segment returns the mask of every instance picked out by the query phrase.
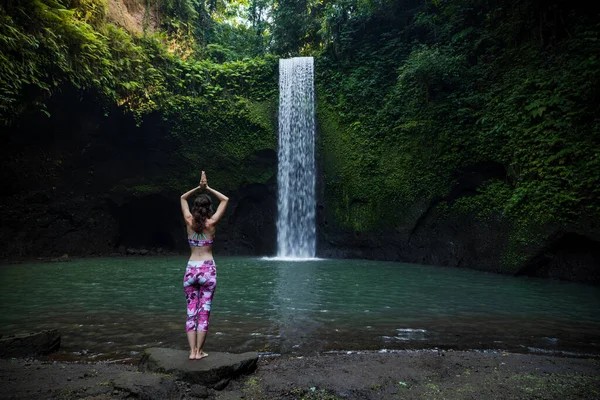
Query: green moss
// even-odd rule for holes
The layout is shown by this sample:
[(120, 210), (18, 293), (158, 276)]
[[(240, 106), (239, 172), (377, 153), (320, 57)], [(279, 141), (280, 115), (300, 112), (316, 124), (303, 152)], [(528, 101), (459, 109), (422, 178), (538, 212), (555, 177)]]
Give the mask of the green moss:
[(505, 205), (507, 201), (512, 195), (512, 190), (509, 185), (502, 181), (493, 180), (487, 182), (479, 187), (475, 196), (469, 196), (460, 198), (450, 205), (450, 209), (455, 212), (462, 213), (470, 213), (475, 215), (481, 220), (488, 220), (503, 214)]
[(297, 389), (294, 394), (301, 400), (340, 400), (341, 398), (331, 393), (324, 389), (317, 389), (316, 387), (312, 387), (307, 390)]
[(246, 106), (248, 113), (247, 117), (250, 122), (264, 130), (272, 132), (275, 136), (277, 132), (276, 119), (275, 117), (277, 104), (274, 100), (269, 101), (261, 101), (247, 102)]
[(403, 221), (405, 208), (417, 200), (431, 199), (444, 193), (448, 188), (443, 178), (430, 169), (422, 168), (415, 170), (412, 153), (400, 144), (379, 139), (373, 135), (375, 127), (356, 121), (348, 125), (337, 109), (322, 99), (318, 102), (317, 113), (320, 134), (318, 151), (323, 164), (327, 200), (332, 218), (342, 227), (362, 232), (393, 228)]
[(558, 374), (551, 373), (542, 375), (522, 374), (516, 374), (509, 377), (506, 382), (507, 385), (513, 385), (526, 394), (533, 397), (561, 399), (588, 398), (593, 398), (598, 395), (597, 391), (600, 386), (600, 377), (596, 376), (584, 376), (576, 374)]
[(140, 185), (134, 186), (131, 188), (131, 192), (138, 196), (142, 196), (155, 193), (159, 193), (164, 190), (164, 188), (159, 186), (154, 185), (150, 185), (146, 184), (148, 185)]
[(261, 385), (260, 380), (253, 376), (250, 376), (244, 383), (242, 390), (246, 399), (263, 399), (264, 397), (263, 390)]
[(529, 225), (529, 221), (523, 220), (514, 222), (511, 233), (509, 237), (509, 242), (507, 247), (502, 254), (501, 264), (503, 267), (503, 271), (510, 273), (517, 273), (523, 265), (528, 259), (532, 249), (537, 250), (546, 242), (548, 235), (552, 230), (545, 230), (541, 227), (537, 225), (533, 226)]
[(323, 162), (327, 201), (332, 215), (340, 226), (359, 231), (367, 231), (375, 228), (381, 223), (380, 218), (382, 213), (380, 208), (384, 195), (375, 183), (366, 179), (369, 174), (372, 180), (376, 175), (366, 172), (362, 165), (363, 159), (362, 155), (361, 144), (355, 140), (355, 133), (342, 123), (331, 108), (322, 101), (317, 106), (317, 118), (319, 122), (320, 139), (318, 151)]

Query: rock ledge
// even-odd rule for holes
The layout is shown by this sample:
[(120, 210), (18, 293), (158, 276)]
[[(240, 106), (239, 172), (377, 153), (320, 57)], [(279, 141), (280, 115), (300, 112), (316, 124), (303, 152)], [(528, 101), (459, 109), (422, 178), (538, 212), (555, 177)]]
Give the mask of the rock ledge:
[(172, 374), (181, 380), (195, 384), (199, 384), (219, 390), (225, 388), (230, 380), (240, 375), (251, 373), (255, 371), (258, 359), (258, 353), (250, 352), (238, 354), (210, 352), (208, 357), (201, 360), (188, 360), (189, 351), (164, 348), (147, 348), (139, 364), (139, 370)]

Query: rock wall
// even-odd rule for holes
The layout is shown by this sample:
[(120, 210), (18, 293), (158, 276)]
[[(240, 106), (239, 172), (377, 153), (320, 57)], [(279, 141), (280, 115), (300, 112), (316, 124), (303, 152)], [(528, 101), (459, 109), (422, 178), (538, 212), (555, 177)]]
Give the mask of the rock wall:
[(318, 131), (318, 207), (317, 212), (318, 256), (328, 258), (362, 258), (475, 269), (499, 273), (553, 278), (599, 285), (600, 281), (600, 228), (597, 221), (591, 219), (562, 224), (558, 223), (539, 226), (522, 226), (480, 200), (469, 203), (488, 207), (484, 216), (476, 207), (463, 207), (478, 196), (488, 182), (506, 180), (506, 171), (503, 165), (491, 162), (480, 162), (458, 171), (454, 171), (448, 181), (453, 182), (448, 188), (445, 195), (431, 198), (418, 196), (410, 203), (402, 205), (382, 196), (382, 188), (368, 184), (385, 180), (381, 177), (381, 164), (395, 162), (383, 156), (375, 168), (358, 168), (347, 171), (353, 160), (360, 160), (356, 165), (367, 164), (360, 159), (360, 145), (352, 144), (353, 138), (345, 132), (336, 115), (321, 108)]
[(220, 168), (211, 180), (211, 172), (228, 162), (220, 152), (202, 148), (204, 156), (201, 166), (187, 158), (181, 149), (187, 145), (182, 138), (171, 134), (170, 123), (158, 115), (148, 115), (138, 127), (131, 116), (123, 114), (118, 108), (100, 103), (92, 94), (83, 95), (76, 90), (67, 90), (53, 98), (48, 107), (51, 119), (36, 113), (26, 114), (12, 126), (4, 131), (1, 165), (5, 182), (0, 192), (2, 197), (0, 239), (0, 257), (5, 260), (63, 255), (106, 255), (117, 252), (125, 253), (127, 248), (144, 249), (154, 252), (187, 252), (185, 225), (181, 216), (179, 196), (196, 185), (202, 169), (207, 170), (210, 185), (224, 191), (232, 200), (217, 234), (215, 250), (228, 254), (272, 254), (275, 250), (276, 185), (276, 154), (274, 149), (259, 149), (244, 161), (256, 180), (239, 178), (245, 173), (243, 166), (230, 173), (237, 175), (229, 180)]
[(535, 242), (517, 250), (523, 259), (513, 268), (507, 268), (505, 258), (511, 247), (511, 236), (514, 232), (512, 224), (499, 216), (483, 220), (471, 214), (452, 214), (441, 213), (435, 208), (436, 201), (429, 203), (416, 203), (404, 211), (395, 229), (362, 232), (346, 228), (340, 225), (333, 216), (327, 214), (327, 203), (321, 199), (318, 206), (318, 256), (328, 258), (359, 258), (396, 261), (462, 268), (469, 268), (499, 273), (551, 278), (596, 285), (600, 285), (600, 236), (596, 227), (586, 229), (583, 224), (567, 226), (548, 226)]
[(130, 33), (136, 35), (142, 35), (144, 31), (149, 32), (156, 30), (160, 19), (160, 15), (158, 11), (158, 5), (138, 0), (108, 0), (106, 12), (109, 21), (117, 26), (122, 27)]
[(483, 220), (472, 214), (457, 215), (441, 212), (439, 206), (453, 201), (457, 198), (468, 195), (483, 178), (487, 167), (482, 167), (482, 171), (468, 171), (447, 197), (430, 200), (420, 200), (398, 212), (393, 228), (387, 228), (389, 222), (381, 220), (382, 229), (362, 231), (350, 229), (344, 226), (328, 206), (325, 190), (326, 184), (321, 180), (318, 185), (321, 189), (318, 213), (319, 235), (319, 254), (325, 257), (343, 257), (377, 259), (455, 267), (473, 268), (497, 272), (504, 272), (501, 264), (501, 255), (508, 245), (509, 226), (499, 216)]

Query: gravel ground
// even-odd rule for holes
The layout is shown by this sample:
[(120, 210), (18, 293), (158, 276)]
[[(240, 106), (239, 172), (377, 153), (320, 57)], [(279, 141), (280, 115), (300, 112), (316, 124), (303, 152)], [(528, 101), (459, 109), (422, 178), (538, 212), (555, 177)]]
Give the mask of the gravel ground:
[(193, 399), (197, 398), (230, 399), (437, 399), (600, 399), (600, 359), (570, 358), (552, 356), (510, 353), (499, 351), (438, 351), (424, 350), (419, 351), (337, 353), (303, 357), (287, 357), (261, 358), (256, 373), (231, 381), (224, 390), (218, 391), (176, 380), (173, 376), (138, 372), (136, 365), (122, 365), (111, 363), (73, 363), (49, 361), (42, 359), (22, 359), (0, 360), (0, 399), (118, 399), (129, 398), (152, 399)]

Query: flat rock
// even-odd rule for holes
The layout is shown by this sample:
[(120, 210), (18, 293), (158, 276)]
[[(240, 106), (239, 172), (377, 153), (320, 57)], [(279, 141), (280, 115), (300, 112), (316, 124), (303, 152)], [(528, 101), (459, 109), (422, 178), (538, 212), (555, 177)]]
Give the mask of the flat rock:
[(204, 385), (211, 388), (222, 389), (228, 381), (240, 375), (255, 372), (259, 353), (251, 352), (239, 354), (210, 352), (208, 357), (201, 360), (188, 360), (189, 351), (164, 348), (147, 348), (139, 364), (139, 370), (172, 374), (179, 379), (195, 384)]
[(0, 358), (21, 357), (29, 357), (47, 354), (60, 349), (60, 335), (58, 330), (47, 330), (45, 331), (24, 334), (12, 335), (0, 338)]

